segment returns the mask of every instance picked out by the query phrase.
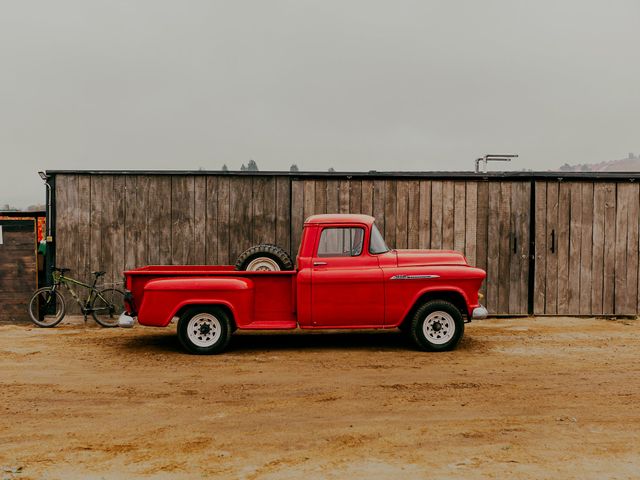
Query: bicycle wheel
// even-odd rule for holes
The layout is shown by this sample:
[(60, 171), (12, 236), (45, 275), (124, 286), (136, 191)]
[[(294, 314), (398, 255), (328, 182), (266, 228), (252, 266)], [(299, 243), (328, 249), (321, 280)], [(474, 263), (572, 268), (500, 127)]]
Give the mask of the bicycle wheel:
[(114, 327), (118, 326), (119, 316), (125, 311), (124, 298), (125, 294), (121, 290), (109, 288), (99, 291), (93, 300), (92, 309), (92, 315), (97, 323), (104, 327)]
[(40, 327), (54, 327), (64, 318), (66, 309), (64, 299), (58, 290), (55, 290), (51, 287), (44, 287), (35, 291), (29, 302), (29, 313), (31, 321)]

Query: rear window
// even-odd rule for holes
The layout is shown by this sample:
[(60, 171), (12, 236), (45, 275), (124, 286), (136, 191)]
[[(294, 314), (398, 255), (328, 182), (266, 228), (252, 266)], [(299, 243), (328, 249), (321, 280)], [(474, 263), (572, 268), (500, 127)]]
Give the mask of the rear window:
[(318, 257), (344, 257), (359, 256), (362, 252), (364, 236), (364, 229), (356, 227), (334, 227), (323, 229), (320, 240), (318, 250)]

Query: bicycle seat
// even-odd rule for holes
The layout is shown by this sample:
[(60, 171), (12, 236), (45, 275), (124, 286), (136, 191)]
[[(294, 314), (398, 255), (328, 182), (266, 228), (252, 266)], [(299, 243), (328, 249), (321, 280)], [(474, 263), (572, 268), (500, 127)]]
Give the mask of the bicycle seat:
[(99, 277), (104, 275), (107, 273), (104, 271), (93, 271), (95, 272), (90, 272), (97, 277)]
[(66, 272), (68, 272), (72, 270), (68, 268), (63, 268), (53, 267), (52, 270), (57, 271), (63, 274)]

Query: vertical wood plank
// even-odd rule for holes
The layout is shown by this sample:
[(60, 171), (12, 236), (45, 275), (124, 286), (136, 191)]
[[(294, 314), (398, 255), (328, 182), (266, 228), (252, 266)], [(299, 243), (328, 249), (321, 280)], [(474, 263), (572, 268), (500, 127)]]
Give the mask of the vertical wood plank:
[(516, 220), (517, 250), (517, 258), (519, 266), (519, 279), (518, 283), (519, 293), (519, 297), (518, 314), (528, 314), (529, 292), (529, 248), (532, 234), (534, 233), (530, 231), (530, 215), (534, 214), (530, 211), (531, 193), (531, 182), (527, 182), (518, 183), (519, 195)]
[(546, 267), (546, 276), (545, 281), (546, 285), (545, 294), (545, 313), (555, 315), (558, 310), (558, 239), (559, 183), (556, 181), (551, 181), (547, 183), (547, 206), (546, 217), (547, 223), (546, 250), (547, 254)]
[(205, 233), (206, 229), (207, 199), (206, 176), (198, 175), (194, 177), (194, 209), (193, 220), (194, 230), (193, 263), (197, 265), (201, 265), (205, 264), (206, 247), (207, 239)]
[(580, 281), (581, 247), (582, 241), (581, 237), (582, 219), (582, 209), (581, 184), (577, 182), (573, 182), (569, 185), (570, 191), (570, 211), (569, 254), (569, 271), (568, 294), (568, 312), (574, 314), (579, 312), (580, 307)]
[(396, 235), (395, 246), (399, 249), (407, 249), (408, 231), (408, 182), (404, 180), (398, 180), (396, 183), (396, 210), (395, 214), (396, 228)]
[(383, 235), (386, 232), (385, 227), (385, 182), (382, 180), (375, 180), (373, 188), (373, 215), (376, 219), (376, 224), (378, 228)]
[(578, 313), (582, 315), (592, 315), (591, 303), (592, 297), (592, 256), (594, 243), (593, 239), (594, 207), (593, 203), (594, 197), (594, 184), (590, 182), (585, 182), (580, 185), (581, 189), (582, 211), (580, 271), (580, 296), (578, 309)]
[(487, 225), (489, 241), (487, 245), (487, 277), (486, 282), (487, 304), (486, 306), (490, 313), (497, 313), (500, 311), (499, 304), (499, 290), (498, 285), (500, 277), (499, 267), (500, 253), (500, 233), (499, 210), (501, 202), (500, 193), (500, 183), (492, 181), (487, 183), (488, 193), (488, 212), (489, 212)]
[[(95, 175), (90, 175), (91, 202), (90, 205), (90, 228), (91, 232), (90, 237), (90, 271), (99, 271), (102, 267), (102, 241), (104, 233), (103, 230), (103, 196), (102, 191), (103, 181), (102, 177)], [(60, 204), (56, 198), (56, 207)], [(56, 195), (57, 197), (58, 188), (56, 188)]]
[(419, 230), (420, 214), (419, 193), (420, 195), (419, 186), (419, 182), (416, 180), (412, 180), (408, 182), (408, 201), (407, 205), (408, 215), (408, 220), (407, 247), (411, 249), (419, 248)]
[(373, 216), (373, 204), (373, 196), (374, 188), (372, 180), (362, 180), (361, 185), (362, 200), (361, 203), (361, 213), (368, 215)]
[(315, 213), (315, 184), (314, 180), (304, 180), (303, 195), (304, 208), (303, 211), (305, 220)]
[(350, 199), (350, 186), (348, 180), (340, 180), (339, 183), (339, 206), (338, 204), (339, 213), (349, 213)]
[(301, 180), (293, 180), (291, 186), (291, 241), (292, 251), (298, 251), (301, 237), (304, 219), (304, 182)]
[(521, 192), (521, 184), (518, 182), (510, 182), (511, 186), (511, 197), (510, 201), (511, 205), (510, 222), (510, 241), (508, 254), (509, 256), (509, 288), (508, 313), (514, 314), (520, 313), (519, 308), (521, 301), (519, 283), (521, 264), (518, 252), (518, 248), (522, 242), (522, 239), (518, 237), (519, 232), (518, 228), (521, 216), (519, 211)]
[(497, 312), (503, 314), (510, 312), (509, 296), (510, 294), (510, 268), (512, 236), (511, 203), (511, 194), (512, 186), (511, 182), (502, 182), (500, 185), (500, 190), (498, 210), (498, 240), (499, 246), (498, 287), (498, 308)]
[(252, 224), (251, 220), (252, 214), (252, 178), (247, 176), (230, 178), (229, 189), (229, 208), (230, 212), (229, 221), (229, 239), (230, 237), (229, 252), (230, 260), (233, 264), (241, 253), (252, 246)]
[(454, 240), (454, 218), (455, 214), (454, 197), (454, 182), (450, 181), (444, 181), (443, 185), (442, 222), (442, 249), (454, 249), (455, 245)]
[(562, 181), (559, 185), (558, 216), (557, 243), (558, 259), (558, 314), (565, 315), (569, 313), (568, 293), (569, 289), (569, 247), (570, 217), (571, 185)]
[(336, 180), (327, 180), (326, 187), (326, 208), (327, 212), (332, 214), (340, 212), (339, 204), (340, 186), (340, 182)]
[(171, 265), (172, 245), (172, 210), (171, 206), (172, 192), (172, 186), (171, 177), (167, 175), (159, 177), (156, 183), (157, 188), (155, 200), (156, 203), (154, 211), (158, 215), (157, 220), (157, 225), (159, 229), (157, 241), (158, 241), (158, 264)]
[(218, 262), (221, 264), (229, 264), (236, 261), (236, 257), (231, 257), (230, 246), (231, 241), (230, 232), (230, 192), (231, 186), (230, 181), (230, 177), (226, 176), (221, 176), (218, 180), (218, 202), (217, 206), (218, 228)]
[(194, 264), (195, 258), (194, 253), (195, 231), (194, 227), (195, 203), (195, 184), (193, 176), (180, 175), (176, 175), (172, 177), (172, 198), (171, 202), (172, 212), (172, 254), (171, 263), (174, 265), (190, 265)]
[(354, 214), (358, 214), (362, 213), (362, 206), (361, 202), (362, 200), (362, 196), (361, 181), (357, 179), (353, 179), (349, 181), (350, 185), (349, 211)]
[(431, 226), (431, 248), (435, 249), (439, 249), (443, 248), (443, 232), (442, 228), (443, 220), (443, 182), (434, 180), (431, 186), (432, 193), (431, 196), (431, 217), (432, 221)]
[(396, 239), (396, 226), (397, 204), (397, 196), (396, 198), (397, 190), (397, 183), (393, 180), (385, 180), (385, 204), (384, 208), (385, 220), (385, 226), (384, 235), (387, 245), (391, 248), (397, 248)]
[(547, 182), (536, 181), (534, 185), (535, 193), (534, 191), (536, 208), (535, 215), (535, 230), (534, 234), (535, 250), (535, 264), (533, 310), (535, 315), (545, 314), (546, 280), (547, 238), (547, 208), (546, 204), (547, 200)]
[(206, 240), (205, 247), (205, 264), (212, 265), (218, 264), (218, 187), (218, 177), (210, 175), (206, 177), (206, 209), (205, 236)]
[(464, 249), (465, 255), (469, 264), (475, 266), (477, 263), (476, 253), (477, 245), (477, 220), (478, 214), (477, 210), (478, 206), (478, 194), (477, 190), (478, 186), (477, 182), (470, 181), (466, 184), (465, 201), (465, 244)]
[(604, 255), (603, 268), (604, 272), (603, 279), (603, 314), (615, 314), (615, 280), (616, 276), (615, 265), (616, 254), (615, 250), (616, 238), (616, 183), (607, 183), (605, 189), (605, 197), (604, 230), (605, 234), (604, 241)]
[[(291, 180), (287, 177), (277, 177), (276, 182), (276, 244), (292, 255), (295, 255), (295, 251), (292, 251), (291, 238), (290, 239), (291, 231), (290, 227), (291, 221)], [(297, 245), (292, 248), (298, 249)]]
[(626, 290), (627, 268), (626, 256), (627, 250), (628, 224), (629, 203), (628, 202), (628, 189), (629, 185), (621, 183), (617, 185), (616, 216), (616, 235), (614, 248), (615, 252), (615, 265), (614, 296), (615, 301), (614, 310), (614, 314), (625, 314), (627, 288)]
[(606, 184), (598, 182), (594, 184), (593, 213), (593, 243), (592, 254), (591, 277), (591, 314), (596, 315), (603, 314), (604, 263), (605, 239), (605, 214), (606, 192)]
[[(480, 268), (487, 270), (488, 246), (489, 241), (488, 230), (489, 215), (491, 215), (489, 208), (489, 182), (483, 181), (478, 184), (477, 201), (477, 215), (476, 238), (476, 265)], [(485, 281), (484, 289), (488, 288)]]
[(315, 180), (315, 194), (314, 209), (314, 213), (319, 214), (323, 214), (327, 213), (327, 180)]
[(427, 180), (421, 180), (419, 183), (419, 222), (418, 227), (419, 231), (418, 236), (419, 248), (423, 249), (427, 249), (431, 248), (431, 181)]
[(638, 313), (637, 307), (638, 299), (638, 243), (639, 234), (638, 230), (639, 212), (639, 187), (637, 183), (627, 184), (627, 200), (628, 208), (627, 231), (626, 267), (626, 278), (625, 287), (626, 291), (625, 300), (625, 314), (634, 315)]
[(104, 235), (102, 243), (103, 247), (102, 258), (102, 265), (100, 269), (106, 272), (105, 280), (109, 281), (112, 277), (114, 268), (114, 255), (115, 219), (116, 212), (115, 204), (114, 175), (103, 176), (103, 187), (104, 223), (103, 227)]
[(464, 253), (466, 236), (465, 234), (466, 224), (466, 189), (465, 182), (457, 181), (454, 184), (454, 213), (453, 217), (454, 223), (454, 250)]
[(275, 178), (265, 177), (253, 177), (253, 197), (252, 201), (253, 209), (253, 245), (265, 243), (272, 244), (276, 243), (276, 208), (277, 188)]
[(80, 174), (78, 177), (78, 226), (77, 233), (80, 241), (77, 246), (78, 268), (81, 277), (87, 279), (91, 277), (91, 205), (91, 195), (90, 174)]
[(136, 247), (140, 240), (141, 235), (140, 230), (140, 206), (138, 205), (136, 196), (137, 192), (137, 181), (138, 177), (134, 175), (129, 175), (125, 177), (125, 224), (126, 228), (124, 229), (125, 269), (129, 270), (136, 267)]

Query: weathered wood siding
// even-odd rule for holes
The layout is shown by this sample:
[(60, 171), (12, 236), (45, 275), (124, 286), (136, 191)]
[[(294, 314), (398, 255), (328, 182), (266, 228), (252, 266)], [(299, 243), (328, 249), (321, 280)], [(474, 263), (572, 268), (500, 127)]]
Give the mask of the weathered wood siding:
[(25, 322), (29, 321), (28, 312), (28, 303), (34, 291), (37, 287), (37, 265), (36, 248), (37, 236), (35, 228), (35, 220), (0, 220), (0, 228), (2, 228), (2, 242), (0, 242), (0, 307), (0, 323), (6, 323)]
[(535, 182), (536, 198), (535, 267), (533, 313), (538, 314), (581, 315), (636, 315), (639, 311), (639, 294), (638, 269), (640, 189), (638, 183), (624, 182), (554, 181), (539, 181)]
[[(640, 307), (638, 264), (640, 191), (637, 183), (618, 181), (503, 179), (494, 177), (450, 179), (425, 176), (316, 176), (209, 174), (124, 174), (58, 173), (55, 178), (56, 204), (56, 264), (74, 269), (72, 274), (88, 282), (90, 270), (107, 270), (107, 282), (120, 282), (122, 270), (149, 264), (230, 264), (247, 247), (262, 242), (278, 244), (296, 256), (305, 217), (317, 213), (361, 213), (373, 215), (388, 244), (393, 248), (452, 249), (463, 251), (470, 263), (486, 270), (488, 277), (483, 290), (488, 311), (499, 314), (560, 314), (565, 315), (636, 314)], [(534, 269), (530, 278), (530, 256), (534, 253)]]

